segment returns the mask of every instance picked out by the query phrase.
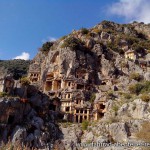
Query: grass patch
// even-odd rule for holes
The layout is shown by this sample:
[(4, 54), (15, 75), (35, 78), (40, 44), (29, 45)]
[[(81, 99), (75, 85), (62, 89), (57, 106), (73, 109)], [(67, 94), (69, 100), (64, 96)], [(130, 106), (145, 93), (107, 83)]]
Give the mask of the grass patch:
[(89, 125), (89, 121), (83, 121), (81, 125), (82, 129), (83, 130), (87, 130), (87, 129)]
[(90, 102), (93, 103), (94, 102), (96, 98), (96, 94), (94, 93), (93, 93), (90, 98)]
[(150, 92), (150, 81), (144, 81), (146, 82), (141, 82), (134, 84), (130, 85), (129, 88), (130, 93), (138, 95), (140, 94), (144, 94), (145, 92), (145, 94)]
[(110, 117), (108, 121), (109, 124), (115, 123), (120, 121), (119, 120), (117, 117)]
[(131, 99), (132, 97), (132, 95), (128, 93), (123, 93), (124, 98), (127, 99)]
[(142, 79), (141, 75), (138, 73), (131, 73), (129, 78), (130, 80), (135, 79), (133, 80), (140, 81)]

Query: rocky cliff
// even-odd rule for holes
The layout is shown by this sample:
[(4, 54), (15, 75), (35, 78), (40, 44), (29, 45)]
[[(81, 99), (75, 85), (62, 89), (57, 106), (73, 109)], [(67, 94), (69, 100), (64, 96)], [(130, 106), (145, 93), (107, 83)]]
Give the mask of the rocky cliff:
[[(37, 90), (27, 90), (26, 96), (28, 100), (28, 104), (22, 104), (19, 100), (17, 105), (16, 100), (9, 101), (2, 98), (2, 107), (5, 102), (6, 108), (1, 112), (7, 116), (5, 121), (6, 131), (2, 135), (5, 142), (9, 135), (15, 139), (15, 134), (10, 131), (10, 127), (17, 130), (25, 131), (25, 139), (30, 147), (36, 147), (41, 148), (42, 144), (41, 140), (42, 136), (46, 134), (48, 138), (45, 141), (44, 146), (46, 143), (53, 144), (53, 149), (82, 149), (87, 149), (86, 145), (98, 142), (106, 144), (110, 143), (114, 144), (118, 142), (125, 144), (129, 142), (133, 143), (149, 142), (149, 136), (145, 137), (141, 134), (149, 131), (143, 128), (145, 123), (149, 126), (150, 112), (149, 104), (150, 98), (150, 45), (149, 34), (150, 30), (149, 25), (135, 22), (130, 24), (119, 24), (107, 21), (105, 21), (89, 29), (83, 28), (77, 31), (73, 30), (70, 34), (61, 38), (54, 42), (48, 42), (44, 44), (32, 62), (29, 68), (28, 75), (31, 85)], [(22, 118), (18, 118), (15, 122), (15, 127), (8, 124), (10, 114), (5, 111), (9, 110), (6, 104), (10, 104), (15, 102), (18, 108), (12, 108), (15, 110), (21, 107), (24, 111), (20, 112)], [(134, 145), (130, 147), (125, 146), (119, 147), (105, 145), (107, 146), (99, 148), (95, 146), (88, 149), (100, 149), (104, 150), (115, 149), (143, 149), (142, 145), (138, 147)], [(22, 119), (28, 120), (27, 124), (31, 124), (31, 128), (29, 133), (26, 127), (22, 130), (22, 126), (19, 121), (26, 122)], [(36, 112), (31, 118), (26, 114), (32, 110)], [(42, 117), (38, 115), (40, 111), (44, 113)], [(37, 137), (35, 132), (39, 133), (39, 139), (37, 142)], [(17, 118), (15, 111), (12, 118)], [(49, 132), (44, 128), (50, 128)], [(34, 120), (39, 120), (34, 124)], [(28, 141), (29, 137), (33, 140)], [(54, 123), (57, 119), (57, 125)]]
[(50, 111), (49, 109), (50, 101), (48, 97), (44, 94), (38, 91), (35, 87), (31, 86), (27, 86), (23, 87), (19, 88), (21, 89), (17, 89), (17, 93), (22, 95), (26, 93), (27, 98), (13, 97), (8, 97), (0, 98), (0, 133), (1, 148), (6, 149), (7, 147), (8, 146), (3, 146), (2, 142), (5, 144), (9, 142), (11, 142), (10, 147), (27, 149), (37, 148), (38, 149), (52, 149), (53, 146), (55, 141), (60, 138), (61, 134), (61, 131), (56, 123), (56, 119), (62, 118), (62, 114), (58, 112)]

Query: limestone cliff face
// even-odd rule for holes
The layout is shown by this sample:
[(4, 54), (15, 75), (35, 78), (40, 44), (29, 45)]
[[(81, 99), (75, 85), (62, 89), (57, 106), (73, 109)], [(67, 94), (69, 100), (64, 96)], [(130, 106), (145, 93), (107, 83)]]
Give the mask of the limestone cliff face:
[(36, 82), (36, 86), (37, 84), (40, 90), (41, 88), (42, 83), (41, 85), (42, 82), (41, 77), (41, 73), (43, 70), (45, 66), (44, 65), (45, 60), (46, 56), (41, 52), (39, 52), (32, 61), (31, 65), (29, 67), (29, 73), (28, 75), (31, 82), (34, 83)]
[(150, 37), (150, 25), (149, 24), (139, 23), (133, 23), (134, 26), (137, 31), (140, 32), (144, 33), (149, 39)]
[[(136, 73), (140, 76), (144, 78), (149, 76), (150, 65), (148, 46), (148, 40), (141, 31), (136, 30), (137, 25), (133, 24), (122, 25), (111, 22), (105, 21), (101, 23), (90, 29), (82, 29), (78, 31), (74, 31), (69, 35), (54, 42), (51, 46), (46, 52), (41, 50), (38, 54), (34, 59), (32, 64), (29, 70), (29, 77), (32, 83), (38, 86), (38, 88), (46, 94), (52, 99), (58, 97), (61, 103), (60, 109), (64, 112), (73, 113), (73, 120), (78, 122), (82, 122), (87, 116), (83, 116), (81, 120), (77, 117), (76, 113), (79, 110), (83, 110), (78, 112), (88, 112), (92, 115), (87, 117), (92, 119), (96, 119), (104, 115), (102, 110), (99, 114), (95, 103), (103, 103), (103, 104), (107, 101), (106, 96), (109, 91), (114, 90), (125, 90), (127, 86), (132, 83), (129, 77), (132, 73)], [(87, 111), (87, 102), (90, 104)], [(143, 30), (145, 31), (145, 26), (142, 26)], [(80, 105), (77, 110), (77, 105)], [(75, 96), (80, 95), (78, 98)], [(77, 100), (80, 99), (80, 102)]]
[[(96, 68), (96, 57), (92, 54), (87, 53), (83, 52), (80, 50), (73, 51), (69, 48), (65, 48), (63, 49), (58, 49), (55, 51), (50, 52), (47, 58), (45, 66), (44, 72), (48, 73), (52, 72), (56, 73), (56, 77), (60, 77), (65, 79), (70, 78), (74, 78), (74, 80), (77, 80), (80, 78), (84, 80), (84, 78), (86, 82), (89, 82), (90, 76), (93, 76), (95, 72)], [(79, 75), (79, 78), (78, 77)], [(93, 82), (94, 84), (94, 81)]]
[[(26, 140), (22, 141), (32, 147), (43, 148), (46, 143), (53, 144), (56, 149), (64, 149), (68, 150), (77, 148), (77, 144), (89, 142), (99, 142), (103, 143), (116, 142), (128, 142), (136, 141), (135, 133), (140, 129), (143, 121), (149, 121), (149, 87), (150, 81), (149, 32), (149, 26), (139, 23), (125, 24), (123, 25), (108, 21), (104, 21), (89, 30), (84, 28), (73, 32), (67, 36), (61, 38), (54, 42), (48, 44), (49, 48), (47, 49), (42, 48), (33, 60), (29, 68), (28, 75), (31, 85), (16, 88), (14, 93), (22, 98), (9, 100), (4, 98), (0, 100), (1, 115), (0, 118), (0, 128), (2, 132), (2, 136), (0, 140), (7, 142), (8, 136), (12, 136), (12, 142), (19, 138), (19, 134)], [(83, 130), (80, 123), (90, 122), (86, 130)], [(26, 121), (29, 127), (25, 127), (20, 123)], [(60, 126), (61, 132), (55, 122), (58, 121)], [(135, 86), (139, 86), (138, 90), (134, 90)], [(13, 121), (13, 127), (9, 124)], [(66, 124), (62, 122), (71, 122)], [(9, 129), (13, 128), (13, 132)], [(26, 98), (22, 96), (24, 94)], [(82, 146), (80, 149), (84, 149)], [(109, 147), (103, 149), (109, 149)]]
[[(68, 149), (75, 146), (72, 141), (76, 143), (83, 143), (87, 141), (95, 142), (99, 141), (104, 142), (119, 141), (117, 142), (134, 141), (135, 137), (134, 135), (139, 129), (143, 121), (138, 120), (135, 111), (140, 111), (138, 116), (140, 120), (144, 116), (147, 121), (149, 118), (149, 112), (148, 114), (142, 111), (144, 106), (140, 108), (135, 108), (129, 109), (129, 106), (136, 107), (133, 103), (129, 103), (129, 99), (134, 95), (126, 95), (131, 92), (128, 90), (130, 85), (136, 84), (142, 80), (142, 82), (149, 81), (150, 79), (149, 73), (150, 69), (149, 48), (150, 48), (149, 41), (149, 26), (139, 23), (125, 24), (123, 25), (107, 21), (105, 21), (89, 29), (82, 29), (78, 31), (74, 31), (70, 34), (54, 42), (46, 53), (40, 52), (35, 58), (33, 63), (30, 67), (29, 73), (29, 77), (34, 79), (31, 84), (37, 85), (40, 90), (49, 96), (53, 104), (50, 109), (63, 112), (64, 114), (64, 120), (80, 123), (84, 121), (98, 121), (93, 129), (92, 125), (88, 127), (88, 130), (83, 133), (79, 125), (72, 125), (65, 128), (61, 123), (61, 128), (64, 135), (63, 139), (60, 141), (56, 141), (56, 144), (59, 148), (64, 146), (64, 148)], [(38, 63), (38, 72), (34, 71), (34, 65)], [(132, 76), (136, 74), (141, 78), (139, 80)], [(120, 119), (118, 118), (123, 115), (124, 119)], [(142, 103), (139, 95), (140, 102)]]
[[(43, 87), (46, 80), (46, 75), (53, 72), (58, 77), (65, 78), (69, 78), (78, 76), (79, 71), (81, 75), (82, 69), (86, 78), (86, 81), (91, 82), (96, 84), (100, 84), (99, 80), (102, 80), (102, 75), (109, 78), (116, 73), (113, 71), (123, 71), (122, 73), (130, 74), (132, 72), (138, 72), (142, 74), (143, 70), (139, 64), (141, 59), (145, 59), (146, 57), (149, 62), (149, 55), (147, 51), (144, 57), (141, 56), (141, 52), (138, 52), (138, 54), (132, 54), (136, 56), (138, 62), (135, 63), (128, 60), (134, 58), (134, 56), (130, 58), (130, 54), (125, 52), (131, 49), (135, 50), (136, 48), (133, 49), (134, 41), (130, 41), (126, 38), (132, 38), (136, 40), (144, 40), (139, 37), (139, 32), (143, 32), (145, 35), (145, 27), (148, 31), (148, 25), (138, 24), (140, 23), (135, 23), (127, 25), (122, 25), (111, 22), (103, 22), (93, 28), (89, 29), (87, 34), (82, 33), (82, 30), (74, 31), (64, 39), (57, 40), (55, 45), (49, 50), (48, 54), (45, 55), (41, 52), (35, 57), (31, 66), (30, 67), (29, 72), (36, 72), (40, 74), (39, 80), (42, 81), (42, 85)], [(75, 38), (79, 40), (83, 43), (83, 47), (77, 48), (72, 48), (68, 46), (61, 48), (66, 39), (68, 39), (71, 37)], [(141, 29), (139, 30), (137, 29), (137, 25)], [(117, 48), (115, 45), (117, 39)], [(149, 42), (146, 38), (145, 42)], [(147, 49), (147, 46), (143, 47), (143, 48)], [(129, 59), (124, 59), (128, 57), (129, 55)], [(44, 91), (44, 86), (43, 89)]]
[(32, 64), (31, 64), (29, 69), (31, 73), (32, 72), (41, 72), (41, 65), (44, 61), (45, 59), (45, 55), (40, 52), (39, 52), (32, 61)]

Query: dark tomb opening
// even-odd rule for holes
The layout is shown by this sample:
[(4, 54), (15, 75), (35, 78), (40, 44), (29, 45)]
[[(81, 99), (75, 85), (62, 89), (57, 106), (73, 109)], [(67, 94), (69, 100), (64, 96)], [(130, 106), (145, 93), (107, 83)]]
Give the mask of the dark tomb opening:
[(100, 105), (100, 109), (105, 109), (105, 105), (101, 104)]
[(101, 118), (104, 117), (104, 113), (99, 113), (99, 117)]
[(56, 105), (50, 104), (49, 106), (49, 110), (51, 110), (55, 111), (56, 109)]
[(77, 89), (84, 89), (84, 85), (78, 84), (77, 85)]
[(8, 124), (13, 124), (15, 117), (14, 115), (10, 115), (8, 119)]
[(78, 116), (76, 116), (76, 122), (78, 122)]
[(80, 123), (82, 123), (83, 118), (84, 117), (80, 116)]
[(69, 107), (66, 107), (66, 111), (69, 112)]

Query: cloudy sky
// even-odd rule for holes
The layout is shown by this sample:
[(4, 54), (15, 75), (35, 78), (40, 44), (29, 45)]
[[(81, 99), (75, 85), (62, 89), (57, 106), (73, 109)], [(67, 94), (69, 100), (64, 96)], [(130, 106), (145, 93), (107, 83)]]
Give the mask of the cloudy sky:
[(32, 59), (36, 54), (38, 50), (37, 50), (44, 42), (57, 39), (64, 35), (68, 34), (74, 29), (80, 29), (81, 27), (85, 27), (89, 28), (97, 24), (103, 20), (109, 20), (114, 21), (118, 23), (126, 23), (131, 22), (135, 20), (141, 22), (150, 23), (150, 0), (35, 0), (0, 0), (0, 59)]

